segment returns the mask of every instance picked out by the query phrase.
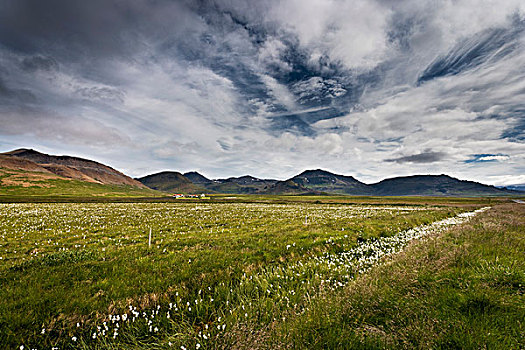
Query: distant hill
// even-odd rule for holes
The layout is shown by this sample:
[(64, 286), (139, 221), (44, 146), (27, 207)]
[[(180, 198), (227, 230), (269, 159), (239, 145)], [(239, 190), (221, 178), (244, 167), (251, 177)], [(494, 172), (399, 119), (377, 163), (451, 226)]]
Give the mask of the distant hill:
[(412, 195), (433, 196), (468, 196), (491, 195), (507, 195), (515, 193), (515, 192), (471, 181), (460, 180), (446, 175), (414, 175), (416, 176), (398, 177), (384, 180), (369, 186), (374, 189), (374, 195), (387, 196), (408, 196)]
[(319, 169), (315, 170), (307, 170), (298, 175), (294, 176), (290, 180), (309, 189), (324, 192), (340, 194), (365, 195), (372, 194), (372, 189), (367, 185), (357, 180), (351, 176), (338, 175)]
[(270, 179), (261, 179), (247, 175), (239, 177), (232, 177), (224, 179), (209, 179), (197, 172), (189, 172), (182, 174), (175, 172), (164, 172), (137, 179), (150, 188), (176, 193), (214, 193), (237, 194), (304, 194), (308, 193), (312, 194), (319, 193), (291, 181), (281, 181)]
[(183, 176), (195, 184), (209, 184), (213, 182), (213, 181), (209, 179), (197, 172), (193, 171), (194, 172), (188, 172), (183, 174)]
[(251, 194), (264, 193), (270, 188), (278, 182), (278, 180), (259, 179), (248, 175), (238, 177), (233, 177), (226, 179), (218, 179), (213, 181), (213, 184), (207, 186), (208, 188), (213, 189), (217, 192), (222, 192), (226, 190), (225, 194), (226, 193), (238, 193)]
[(487, 196), (518, 194), (518, 192), (487, 185), (471, 181), (460, 180), (446, 175), (419, 175), (404, 177), (398, 177), (387, 179), (377, 183), (369, 185), (361, 182), (350, 176), (337, 175), (323, 170), (318, 169), (316, 170), (308, 170), (290, 179), (291, 180), (307, 188), (327, 193), (339, 194), (362, 195), (391, 196)]
[(525, 184), (517, 184), (513, 185), (501, 186), (496, 186), (499, 188), (511, 190), (516, 191), (525, 192)]
[(310, 189), (303, 186), (291, 180), (287, 180), (285, 181), (278, 181), (270, 187), (263, 192), (264, 194), (285, 195), (318, 195), (323, 193)]
[(244, 175), (246, 176), (236, 177), (232, 177), (225, 180), (219, 180), (217, 181), (231, 182), (236, 183), (240, 185), (247, 186), (254, 186), (259, 187), (262, 185), (272, 185), (278, 182), (278, 180), (262, 179), (256, 178), (252, 176), (248, 175)]
[(102, 184), (123, 185), (127, 185), (142, 188), (146, 188), (144, 185), (128, 176), (108, 166), (94, 161), (76, 157), (66, 156), (58, 156), (45, 154), (31, 149), (19, 149), (0, 154), (5, 157), (14, 157), (26, 160), (32, 162), (54, 174), (67, 178)]
[(186, 193), (195, 194), (207, 192), (204, 188), (196, 184), (195, 184), (179, 172), (169, 171), (162, 172), (150, 175), (136, 179), (146, 186), (153, 189), (173, 193)]
[(258, 192), (257, 188), (246, 186), (242, 186), (234, 182), (228, 181), (214, 181), (213, 183), (206, 185), (206, 189), (210, 191), (218, 193), (233, 194), (257, 194)]
[[(419, 175), (387, 179), (374, 184), (365, 184), (351, 176), (339, 175), (320, 169), (307, 170), (285, 181), (266, 179), (259, 179), (248, 175), (223, 179), (211, 180), (196, 172), (190, 172), (183, 175), (179, 174), (176, 180), (165, 178), (158, 178), (154, 185), (139, 179), (145, 184), (152, 188), (173, 192), (190, 193), (197, 193), (202, 190), (208, 193), (251, 194), (334, 194), (357, 195), (392, 196), (499, 196), (520, 194), (520, 192), (498, 188), (471, 181), (460, 180), (446, 175)], [(188, 182), (198, 187), (199, 191), (190, 186)]]
[(248, 175), (239, 177), (233, 177), (225, 179), (217, 179), (211, 180), (197, 172), (189, 172), (182, 175), (195, 184), (205, 188), (207, 192), (216, 193), (245, 194), (254, 194), (263, 193), (270, 187), (275, 184), (278, 180), (259, 179)]
[(40, 164), (22, 157), (0, 154), (0, 196), (17, 196), (64, 197), (155, 197), (162, 194), (142, 185), (138, 186), (123, 184), (104, 183), (86, 175), (76, 168), (58, 164)]

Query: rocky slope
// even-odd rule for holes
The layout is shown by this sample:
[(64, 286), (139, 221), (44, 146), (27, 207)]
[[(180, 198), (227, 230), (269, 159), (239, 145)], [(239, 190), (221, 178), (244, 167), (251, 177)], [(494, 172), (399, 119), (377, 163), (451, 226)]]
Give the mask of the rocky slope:
[[(18, 149), (13, 151), (0, 154), (4, 158), (4, 162), (12, 166), (16, 160), (23, 160), (24, 164), (19, 163), (23, 171), (29, 167), (42, 168), (59, 176), (83, 181), (103, 184), (120, 185), (127, 185), (142, 188), (147, 187), (138, 181), (108, 166), (94, 161), (76, 157), (48, 155), (31, 149)], [(9, 157), (10, 161), (5, 160), (5, 157)]]

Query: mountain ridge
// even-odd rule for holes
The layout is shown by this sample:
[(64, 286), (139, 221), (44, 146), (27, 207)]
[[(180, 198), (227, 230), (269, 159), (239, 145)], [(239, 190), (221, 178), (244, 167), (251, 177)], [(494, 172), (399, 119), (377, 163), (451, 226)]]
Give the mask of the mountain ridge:
[(366, 184), (348, 175), (340, 175), (321, 169), (305, 170), (287, 180), (261, 179), (248, 175), (223, 179), (210, 179), (195, 171), (183, 173), (175, 171), (164, 171), (134, 179), (106, 165), (87, 159), (63, 155), (59, 156), (50, 155), (33, 150), (23, 148), (0, 154), (0, 168), (41, 173), (50, 178), (54, 176), (99, 184), (126, 185), (142, 188), (149, 188), (170, 193), (196, 193), (255, 194), (280, 194), (311, 195), (328, 194), (382, 196), (484, 196), (519, 195), (524, 193), (515, 190), (501, 188), (467, 180), (460, 180), (445, 174), (437, 175), (414, 175), (389, 178), (372, 184)]
[[(379, 196), (476, 196), (487, 195), (491, 196), (498, 195), (520, 195), (518, 191), (493, 186), (467, 180), (461, 180), (444, 174), (436, 175), (432, 174), (404, 176), (389, 178), (370, 184), (363, 183), (352, 176), (335, 174), (322, 169), (305, 170), (299, 174), (285, 180), (259, 179), (249, 175), (211, 180), (197, 173), (209, 181), (204, 187), (217, 193), (258, 194), (333, 194)], [(261, 184), (265, 186), (256, 186)]]
[(500, 189), (494, 186), (487, 185), (472, 181), (466, 180), (461, 180), (444, 174), (439, 175), (416, 175), (397, 177), (387, 179), (368, 185), (374, 188), (376, 195), (404, 196), (417, 195), (461, 196), (478, 195), (484, 195), (511, 194), (511, 191), (504, 189)]

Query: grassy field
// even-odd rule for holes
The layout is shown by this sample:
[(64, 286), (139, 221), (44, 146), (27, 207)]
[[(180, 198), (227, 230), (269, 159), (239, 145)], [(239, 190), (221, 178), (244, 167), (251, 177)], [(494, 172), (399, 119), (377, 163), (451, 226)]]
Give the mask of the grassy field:
[(325, 204), (347, 204), (370, 205), (400, 205), (423, 206), (444, 206), (467, 207), (475, 208), (481, 206), (491, 205), (499, 203), (505, 203), (509, 201), (509, 197), (443, 197), (421, 196), (381, 196), (383, 197), (365, 196), (331, 195), (316, 196), (298, 195), (235, 195), (215, 194), (217, 195), (209, 195), (213, 202), (237, 202), (241, 203), (245, 202), (286, 203)]
[[(396, 269), (411, 268), (408, 262), (372, 267), (423, 234), (441, 232), (458, 214), (484, 206), (486, 200), (458, 200), (459, 204), (443, 200), (432, 205), (417, 203), (398, 205), (398, 198), (378, 204), (358, 205), (340, 204), (340, 197), (330, 197), (331, 204), (315, 203), (328, 198), (274, 197), (269, 196), (256, 203), (244, 203), (223, 196), (210, 202), (158, 203), (17, 203), (0, 205), (0, 342), (7, 348), (84, 348), (169, 349), (287, 347), (311, 348), (342, 347), (346, 344), (387, 346), (424, 345), (432, 338), (430, 331), (420, 344), (407, 342), (393, 330), (374, 324), (368, 319), (393, 320), (404, 315), (405, 280), (394, 279)], [(514, 253), (513, 277), (518, 279), (518, 292), (509, 292), (515, 303), (523, 296), (523, 260)], [(394, 311), (387, 302), (378, 306), (374, 304), (373, 291), (399, 300)], [(502, 317), (501, 326), (519, 316), (523, 309), (514, 306), (514, 316), (507, 316), (505, 308), (494, 308)], [(378, 328), (389, 337), (369, 339), (363, 331), (367, 326)], [(374, 276), (375, 290), (360, 294), (360, 285), (366, 286), (367, 276)], [(444, 311), (448, 318), (437, 313), (438, 326), (456, 318), (455, 313)], [(510, 219), (515, 217), (520, 206), (500, 207)], [(424, 298), (422, 314), (440, 301)], [(433, 292), (433, 275), (428, 271), (423, 281)], [(428, 249), (420, 248), (410, 261), (415, 264)], [(444, 248), (432, 254), (435, 261), (448, 254)], [(496, 220), (494, 209), (478, 216)], [(523, 224), (514, 226), (514, 235), (523, 234)], [(420, 227), (440, 220), (448, 220), (440, 226)], [(460, 271), (448, 279), (465, 280)], [(509, 334), (509, 344), (517, 344), (515, 334)], [(347, 300), (359, 300), (360, 310)], [(461, 238), (470, 245), (469, 240), (477, 235)], [(349, 306), (356, 315), (346, 315)], [(422, 315), (421, 327), (428, 327)], [(509, 225), (498, 228), (511, 230)]]
[[(507, 203), (513, 197), (467, 197), (463, 198), (447, 197), (403, 196), (375, 197), (331, 195), (314, 196), (294, 195), (250, 195), (228, 194), (207, 194), (205, 199), (198, 199), (188, 198), (176, 199), (169, 194), (156, 191), (141, 193), (139, 188), (139, 192), (121, 195), (120, 194), (100, 196), (77, 194), (59, 195), (51, 192), (44, 195), (21, 195), (14, 192), (10, 194), (0, 194), (0, 203), (245, 203), (288, 204), (292, 203), (301, 204), (329, 204), (352, 205), (367, 205), (386, 206), (397, 205), (451, 207), (474, 208), (482, 206), (489, 206), (501, 203)], [(119, 185), (116, 190), (123, 190)]]

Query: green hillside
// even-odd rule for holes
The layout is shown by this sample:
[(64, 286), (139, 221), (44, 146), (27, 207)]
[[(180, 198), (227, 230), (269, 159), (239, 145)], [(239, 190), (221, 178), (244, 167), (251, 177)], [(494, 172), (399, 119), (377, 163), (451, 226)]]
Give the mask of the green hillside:
[(152, 197), (163, 196), (163, 193), (147, 188), (143, 188), (127, 185), (122, 185), (102, 184), (71, 179), (67, 179), (54, 174), (38, 172), (0, 168), (0, 196), (32, 196), (88, 197)]

